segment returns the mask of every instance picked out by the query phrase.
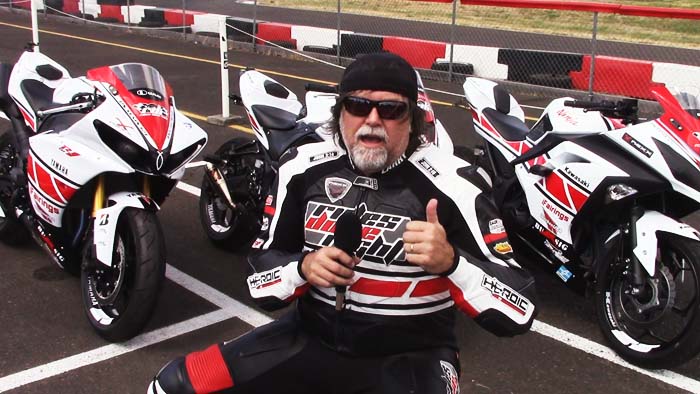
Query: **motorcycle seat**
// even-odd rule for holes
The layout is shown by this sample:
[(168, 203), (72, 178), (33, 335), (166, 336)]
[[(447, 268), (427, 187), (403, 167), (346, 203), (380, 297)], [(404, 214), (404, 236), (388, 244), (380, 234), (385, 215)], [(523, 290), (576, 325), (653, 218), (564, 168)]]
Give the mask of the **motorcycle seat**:
[(28, 79), (21, 82), (20, 87), (29, 104), (35, 113), (39, 110), (43, 110), (46, 109), (53, 104), (53, 95), (54, 89), (37, 80)]
[(483, 114), (500, 134), (508, 141), (523, 141), (529, 132), (527, 125), (515, 116), (508, 115), (491, 108), (485, 108), (482, 112)]
[(264, 105), (253, 105), (251, 108), (256, 120), (258, 121), (259, 125), (265, 129), (273, 129), (282, 131), (291, 129), (295, 127), (298, 115), (278, 108)]

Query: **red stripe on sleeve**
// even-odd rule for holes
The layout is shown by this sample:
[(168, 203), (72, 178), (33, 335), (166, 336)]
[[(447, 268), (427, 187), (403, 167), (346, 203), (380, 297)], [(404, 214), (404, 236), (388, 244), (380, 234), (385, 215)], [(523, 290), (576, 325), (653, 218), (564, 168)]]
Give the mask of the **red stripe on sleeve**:
[(486, 244), (491, 244), (491, 243), (506, 239), (507, 238), (507, 234), (506, 232), (502, 232), (500, 233), (493, 233), (484, 235), (484, 240)]
[(297, 288), (296, 288), (293, 294), (289, 297), (284, 300), (286, 302), (290, 302), (304, 294), (308, 289), (311, 286), (307, 283)]
[(233, 387), (234, 383), (230, 373), (221, 353), (219, 345), (213, 345), (203, 351), (190, 353), (186, 356), (185, 363), (188, 376), (193, 387), (196, 393), (210, 393)]
[(474, 318), (479, 315), (479, 312), (464, 298), (463, 291), (459, 288), (452, 282), (448, 282), (449, 287), (451, 296), (454, 301), (456, 306), (463, 312), (472, 318)]

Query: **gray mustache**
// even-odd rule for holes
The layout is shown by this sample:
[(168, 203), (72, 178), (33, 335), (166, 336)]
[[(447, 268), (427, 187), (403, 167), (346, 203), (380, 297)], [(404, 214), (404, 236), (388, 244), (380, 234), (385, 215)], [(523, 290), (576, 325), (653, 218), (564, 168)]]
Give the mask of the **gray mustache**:
[(362, 126), (356, 134), (356, 140), (360, 140), (358, 139), (365, 136), (371, 136), (380, 138), (385, 141), (389, 140), (386, 131), (383, 127), (375, 128), (366, 126)]

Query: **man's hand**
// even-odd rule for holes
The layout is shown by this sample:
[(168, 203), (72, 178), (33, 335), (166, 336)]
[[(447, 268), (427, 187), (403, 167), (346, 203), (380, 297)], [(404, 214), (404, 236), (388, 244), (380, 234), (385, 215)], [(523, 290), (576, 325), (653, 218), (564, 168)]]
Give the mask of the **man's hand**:
[(352, 284), (354, 272), (351, 268), (359, 263), (359, 258), (350, 256), (341, 250), (335, 247), (324, 247), (306, 255), (301, 263), (301, 270), (309, 283), (314, 286), (319, 287), (328, 288), (336, 286), (348, 286)]
[(454, 259), (454, 249), (447, 240), (445, 229), (439, 222), (437, 212), (437, 199), (431, 199), (426, 206), (426, 215), (427, 221), (412, 221), (407, 224), (403, 235), (404, 247), (407, 261), (413, 264), (420, 266), (427, 272), (433, 274), (440, 274), (445, 272), (452, 266)]

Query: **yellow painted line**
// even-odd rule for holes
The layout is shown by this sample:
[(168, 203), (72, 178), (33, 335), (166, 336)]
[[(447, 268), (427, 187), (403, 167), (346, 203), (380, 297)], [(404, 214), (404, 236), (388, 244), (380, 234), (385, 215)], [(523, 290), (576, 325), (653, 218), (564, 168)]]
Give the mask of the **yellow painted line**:
[[(220, 65), (219, 61), (160, 51), (142, 48), (121, 44), (62, 33), (39, 29), (41, 33), (68, 38), (94, 43), (138, 51), (142, 52), (194, 61), (202, 62), (211, 64)], [(333, 85), (337, 83), (328, 81), (305, 77), (263, 69), (258, 70), (268, 74), (279, 76), (305, 81)], [(4, 22), (0, 22), (0, 25), (27, 30), (31, 30), (30, 27), (23, 26)], [(229, 127), (240, 130), (245, 132), (252, 133), (252, 129), (234, 125)], [(435, 100), (431, 100), (432, 103), (444, 106), (452, 106), (452, 104), (447, 102)], [(206, 118), (200, 115), (190, 114), (186, 115), (196, 119), (206, 121)], [(235, 64), (229, 64), (229, 67), (244, 69), (246, 66)], [(529, 120), (537, 120), (537, 118), (526, 117)]]
[[(197, 114), (182, 110), (179, 111), (183, 113), (183, 114), (190, 118), (202, 121), (207, 121), (207, 117)], [(253, 134), (253, 130), (251, 128), (243, 126), (237, 125), (229, 125), (228, 127), (236, 130), (251, 134)]]
[[(201, 58), (154, 50), (142, 48), (100, 40), (83, 37), (62, 33), (44, 30), (40, 29), (39, 31), (46, 34), (52, 35), (105, 45), (128, 49), (148, 53), (154, 54), (207, 63), (211, 64), (220, 65), (220, 61)], [(333, 82), (304, 77), (263, 69), (258, 69), (259, 71), (270, 74), (280, 76), (306, 81), (327, 84), (336, 84)], [(1, 25), (27, 30), (31, 30), (30, 27), (23, 26), (4, 22), (0, 22)], [(229, 67), (243, 69), (247, 67), (242, 65), (234, 64), (229, 64)]]

